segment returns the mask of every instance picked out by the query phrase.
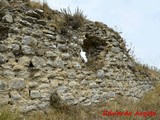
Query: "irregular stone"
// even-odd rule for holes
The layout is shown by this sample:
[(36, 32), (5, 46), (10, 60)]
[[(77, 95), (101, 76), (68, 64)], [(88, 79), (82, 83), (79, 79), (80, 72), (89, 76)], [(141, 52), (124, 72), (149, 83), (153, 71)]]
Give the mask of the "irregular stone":
[(16, 34), (20, 33), (20, 29), (17, 27), (12, 27), (14, 28), (10, 28), (9, 32), (12, 33), (16, 33)]
[(23, 27), (21, 32), (26, 35), (29, 36), (32, 34), (33, 30), (33, 29), (28, 27), (24, 27), (24, 29)]
[(78, 104), (78, 100), (74, 99), (70, 100), (66, 100), (69, 106), (70, 105), (77, 105)]
[(31, 61), (31, 59), (27, 56), (23, 56), (19, 58), (19, 64), (23, 65), (24, 66), (29, 66)]
[(6, 7), (10, 5), (9, 4), (8, 1), (4, 0), (0, 0), (1, 8), (2, 6), (2, 5)]
[(25, 114), (29, 112), (37, 109), (37, 107), (38, 106), (34, 105), (25, 106), (27, 105), (20, 107), (20, 110), (18, 110), (22, 113), (26, 113)]
[(41, 15), (43, 15), (44, 11), (41, 9), (35, 9), (35, 12)]
[(11, 14), (7, 13), (2, 19), (4, 22), (11, 23), (13, 22), (13, 18)]
[(19, 78), (11, 80), (9, 86), (13, 89), (20, 90), (25, 88), (25, 83), (23, 78), (21, 78), (17, 79)]
[(82, 104), (83, 106), (87, 106), (91, 105), (91, 100), (90, 99), (86, 99)]
[(68, 53), (62, 53), (62, 55), (61, 55), (63, 60), (67, 60), (71, 58), (70, 54)]
[[(41, 74), (39, 77), (41, 76), (41, 77), (42, 77), (41, 80), (40, 78), (40, 82), (45, 83), (49, 83), (50, 82), (48, 78), (44, 77), (43, 77), (42, 76), (43, 76), (42, 73)], [(36, 76), (38, 77), (38, 75)]]
[(81, 90), (81, 95), (84, 97), (90, 98), (92, 95), (92, 91), (90, 90), (83, 90), (82, 92)]
[(87, 80), (94, 80), (96, 78), (94, 76), (90, 75), (89, 75), (84, 78)]
[(40, 57), (34, 56), (31, 61), (34, 67), (35, 65), (36, 68), (40, 68), (46, 65), (46, 63), (44, 59)]
[(39, 104), (38, 103), (38, 108), (42, 110), (46, 110), (50, 105), (50, 102), (43, 102)]
[(19, 22), (23, 25), (28, 27), (32, 27), (32, 24), (28, 22), (23, 20), (19, 20)]
[(101, 97), (107, 99), (115, 97), (115, 93), (111, 91), (109, 92), (103, 92), (101, 96), (103, 96)]
[(32, 10), (30, 10), (26, 12), (26, 15), (37, 18), (38, 19), (42, 18), (41, 17), (38, 13)]
[(30, 77), (30, 73), (26, 70), (23, 69), (23, 70), (17, 72), (17, 77), (27, 79)]
[(50, 88), (50, 85), (48, 84), (41, 84), (41, 86), (40, 84), (38, 88), (41, 89), (45, 89)]
[(79, 102), (82, 102), (86, 100), (86, 97), (80, 97), (79, 100)]
[(56, 58), (57, 56), (57, 54), (52, 51), (46, 51), (46, 55), (47, 57)]
[(16, 102), (22, 98), (22, 96), (18, 93), (20, 92), (15, 91), (11, 91), (10, 93), (11, 97), (11, 101), (12, 103)]
[(0, 106), (7, 105), (9, 102), (9, 95), (6, 95), (0, 94)]
[(99, 99), (101, 97), (97, 94), (95, 94), (91, 97), (91, 101), (93, 101), (93, 102)]
[(8, 47), (6, 45), (2, 44), (0, 44), (0, 52), (4, 52), (8, 50)]
[(63, 52), (67, 52), (68, 50), (69, 49), (67, 45), (63, 44), (58, 44), (58, 49), (62, 51)]
[(82, 68), (80, 64), (77, 62), (73, 62), (73, 65), (76, 70), (80, 70)]
[(65, 93), (64, 95), (63, 93), (62, 99), (65, 100), (74, 100), (75, 99), (73, 95), (70, 93)]
[(114, 39), (113, 41), (115, 42), (112, 42), (112, 44), (114, 47), (118, 47), (119, 46), (119, 42), (118, 41)]
[(46, 50), (47, 49), (42, 49), (38, 48), (37, 50), (36, 48), (36, 54), (39, 56), (43, 56), (45, 54)]
[(96, 79), (95, 82), (99, 84), (103, 82), (101, 79)]
[(54, 66), (60, 68), (64, 68), (64, 63), (60, 57), (57, 57), (54, 62)]
[(73, 79), (77, 78), (76, 77), (76, 73), (75, 70), (69, 70), (68, 73), (68, 78)]
[(35, 53), (35, 51), (32, 47), (24, 45), (22, 47), (22, 52), (26, 55), (34, 55)]
[(83, 80), (85, 77), (85, 75), (81, 74), (77, 74), (76, 78), (80, 80)]
[(79, 83), (75, 81), (71, 81), (70, 83), (69, 81), (69, 86), (73, 88), (77, 87), (78, 85), (79, 87)]
[(30, 46), (36, 46), (37, 44), (37, 40), (34, 38), (30, 36), (25, 36), (24, 38), (23, 36), (22, 43), (22, 44)]
[(46, 21), (44, 20), (37, 20), (37, 24), (39, 24), (45, 26), (46, 25)]
[(22, 19), (25, 20), (30, 23), (36, 23), (34, 22), (38, 19), (37, 18), (29, 17), (31, 16), (27, 16)]
[(39, 30), (35, 31), (33, 31), (32, 34), (33, 37), (43, 38), (43, 32)]
[(49, 30), (45, 30), (47, 29), (41, 31), (45, 34), (47, 34), (51, 35), (56, 36), (56, 33)]
[(63, 86), (59, 86), (57, 89), (57, 93), (65, 93), (69, 90), (71, 90), (69, 88), (64, 85)]
[(42, 97), (41, 96), (41, 95), (39, 91), (37, 90), (31, 90), (30, 95), (30, 97), (33, 99)]
[(11, 78), (15, 77), (15, 73), (11, 70), (4, 70), (3, 72), (3, 76), (7, 78)]
[(51, 82), (51, 86), (54, 88), (58, 87), (58, 81), (56, 80), (52, 80)]
[(44, 93), (44, 90), (42, 94), (41, 92), (41, 100), (44, 101), (50, 101), (51, 94), (49, 93), (48, 93), (47, 89)]
[(56, 40), (56, 36), (55, 35), (45, 34), (45, 35), (48, 39), (55, 40)]
[(20, 71), (24, 69), (24, 66), (22, 65), (16, 64), (15, 66), (14, 64), (13, 71)]
[(89, 86), (90, 89), (98, 88), (99, 86), (95, 83), (90, 83)]
[(103, 78), (105, 77), (105, 74), (103, 70), (98, 70), (97, 73), (97, 77), (102, 79)]
[(112, 49), (111, 49), (113, 53), (120, 53), (121, 51), (122, 50), (118, 47), (112, 47)]
[(78, 45), (74, 43), (71, 43), (69, 46), (72, 48), (77, 48)]
[(11, 47), (12, 52), (15, 53), (19, 53), (20, 51), (20, 45), (16, 44), (12, 44)]
[(34, 88), (38, 86), (38, 83), (36, 82), (29, 82), (28, 84), (29, 88)]
[(56, 42), (58, 43), (65, 44), (66, 42), (66, 40), (62, 39), (60, 35), (58, 33), (56, 37)]
[(6, 60), (3, 56), (0, 55), (0, 64), (4, 64)]
[(0, 81), (0, 90), (5, 90), (6, 86), (6, 84), (2, 81)]
[(85, 80), (83, 80), (79, 83), (82, 85), (89, 85), (89, 81), (88, 81), (84, 79)]
[(98, 85), (101, 87), (105, 87), (107, 85), (105, 84), (107, 83), (103, 82)]

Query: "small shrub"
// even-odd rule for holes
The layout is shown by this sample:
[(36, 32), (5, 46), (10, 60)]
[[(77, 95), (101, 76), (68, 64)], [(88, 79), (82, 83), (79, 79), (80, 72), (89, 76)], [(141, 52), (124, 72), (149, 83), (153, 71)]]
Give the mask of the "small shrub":
[(52, 17), (53, 19), (53, 16), (54, 10), (53, 10), (48, 6), (47, 2), (43, 1), (42, 5), (39, 0), (38, 2), (35, 1), (31, 1), (29, 2), (28, 3), (29, 7), (31, 7), (33, 9), (41, 9), (45, 12), (43, 14), (44, 18), (46, 18), (50, 20)]
[(53, 18), (54, 13), (54, 9), (53, 11), (48, 5), (47, 2), (43, 2), (43, 7), (45, 19), (46, 18), (50, 19), (49, 20)]
[(29, 4), (32, 9), (43, 9), (43, 5), (39, 2), (34, 1), (30, 1)]
[(63, 24), (66, 26), (70, 26), (74, 29), (76, 29), (82, 26), (85, 22), (86, 16), (83, 15), (83, 11), (82, 11), (78, 8), (76, 9), (74, 14), (73, 15), (70, 9), (71, 8), (66, 8), (68, 9), (61, 9), (61, 11), (64, 17), (65, 22)]

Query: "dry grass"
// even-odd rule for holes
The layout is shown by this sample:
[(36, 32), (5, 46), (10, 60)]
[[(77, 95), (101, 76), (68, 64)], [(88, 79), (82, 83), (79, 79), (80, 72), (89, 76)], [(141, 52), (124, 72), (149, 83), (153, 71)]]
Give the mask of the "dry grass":
[(44, 16), (49, 19), (53, 19), (54, 14), (54, 10), (51, 9), (45, 1), (43, 4)]
[(141, 105), (141, 109), (144, 110), (154, 110), (158, 112), (160, 116), (160, 84), (158, 84), (154, 90), (146, 94), (141, 100), (138, 104), (140, 107)]
[(44, 11), (43, 15), (44, 17), (45, 18), (49, 20), (48, 23), (49, 23), (48, 25), (52, 27), (55, 27), (57, 31), (61, 31), (62, 34), (67, 34), (67, 29), (71, 28), (73, 29), (77, 29), (82, 26), (85, 22), (86, 18), (87, 17), (83, 15), (83, 11), (78, 8), (74, 11), (76, 12), (72, 14), (71, 10), (70, 9), (70, 8), (65, 9), (61, 9), (61, 13), (57, 14), (57, 12), (56, 11), (51, 9), (45, 1), (42, 5), (40, 2), (38, 2), (31, 1), (30, 0), (29, 5), (32, 9), (43, 9)]
[(78, 8), (76, 9), (74, 14), (73, 15), (71, 11), (68, 7), (67, 9), (61, 9), (61, 13), (55, 14), (54, 15), (52, 20), (51, 18), (51, 22), (50, 20), (48, 25), (55, 28), (56, 30), (61, 32), (61, 34), (66, 35), (67, 35), (68, 31), (68, 29), (77, 29), (82, 26), (85, 22), (86, 18), (85, 20), (86, 17), (84, 16), (82, 11)]
[(29, 4), (32, 9), (43, 9), (43, 5), (39, 2), (34, 1), (30, 1)]
[(54, 14), (54, 10), (53, 10), (48, 6), (47, 2), (43, 2), (41, 5), (40, 1), (36, 2), (37, 1), (30, 1), (29, 3), (28, 1), (28, 6), (33, 9), (41, 9), (45, 12), (43, 14), (44, 18), (51, 19), (52, 19)]
[(20, 114), (17, 112), (11, 112), (10, 107), (6, 107), (2, 106), (4, 107), (0, 106), (0, 120), (21, 120), (19, 116)]
[(63, 17), (65, 21), (63, 24), (66, 26), (70, 26), (74, 29), (76, 29), (80, 27), (85, 23), (86, 18), (87, 17), (83, 15), (83, 11), (78, 8), (76, 9), (74, 14), (73, 15), (70, 9), (71, 8), (66, 8), (68, 9), (61, 9), (61, 11), (63, 15)]
[(135, 71), (137, 71), (141, 73), (141, 74), (145, 74), (154, 80), (158, 80), (160, 76), (160, 73), (158, 69), (154, 67), (155, 68), (151, 67), (147, 66), (149, 65), (142, 64), (139, 62), (137, 62), (135, 67)]

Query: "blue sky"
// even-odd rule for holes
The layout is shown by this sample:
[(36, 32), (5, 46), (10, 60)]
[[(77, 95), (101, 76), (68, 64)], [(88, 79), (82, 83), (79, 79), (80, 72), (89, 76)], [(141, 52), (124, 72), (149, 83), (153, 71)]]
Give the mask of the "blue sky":
[(119, 32), (124, 32), (120, 35), (126, 40), (127, 45), (133, 50), (135, 55), (138, 60), (145, 64), (149, 64), (151, 66), (155, 66), (159, 68), (160, 68), (160, 14), (160, 0), (45, 0), (49, 5), (51, 8), (60, 10), (60, 8), (65, 8), (70, 7), (70, 9), (74, 12), (77, 7), (79, 7), (84, 13), (87, 17), (89, 19), (95, 21), (100, 21), (106, 24), (110, 27)]

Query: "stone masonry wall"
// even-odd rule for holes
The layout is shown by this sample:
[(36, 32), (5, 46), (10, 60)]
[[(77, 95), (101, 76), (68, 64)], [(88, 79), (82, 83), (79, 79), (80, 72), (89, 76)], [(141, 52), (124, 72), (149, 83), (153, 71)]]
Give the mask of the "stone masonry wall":
[[(80, 28), (76, 30), (68, 29), (68, 36), (63, 35), (59, 32), (57, 32), (55, 28), (49, 25), (50, 21), (42, 17), (43, 10), (37, 9), (33, 10), (28, 8), (23, 4), (18, 6), (20, 7), (1, 8), (0, 13), (0, 106), (9, 104), (18, 109), (24, 114), (33, 110), (46, 110), (50, 105), (50, 100), (52, 93), (55, 89), (60, 97), (69, 104), (75, 105), (80, 104), (85, 106), (95, 104), (103, 100), (111, 100), (117, 96), (122, 96), (130, 98), (134, 100), (138, 100), (148, 91), (154, 88), (154, 84), (156, 80), (146, 74), (136, 70), (135, 65), (136, 63), (128, 53), (124, 41), (118, 33), (102, 23), (88, 21)], [(81, 49), (86, 52), (88, 62), (85, 63), (80, 54)]]

